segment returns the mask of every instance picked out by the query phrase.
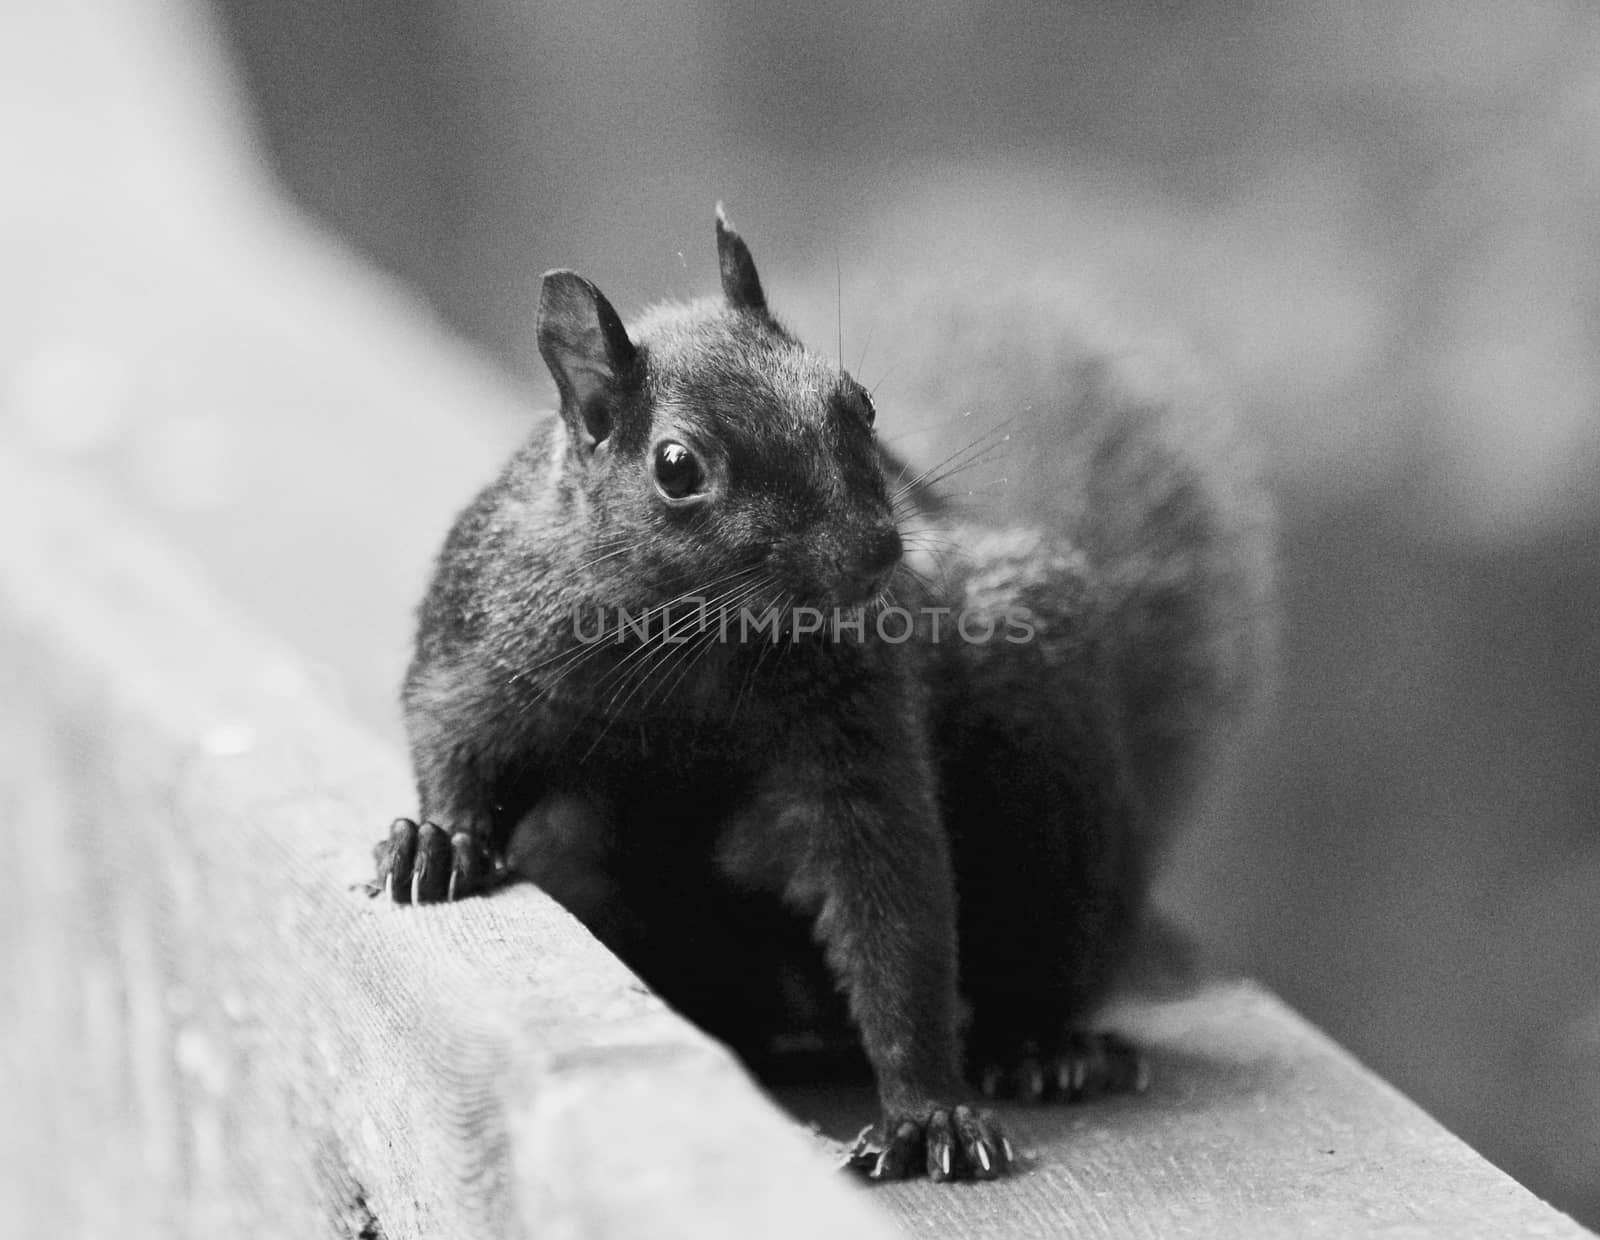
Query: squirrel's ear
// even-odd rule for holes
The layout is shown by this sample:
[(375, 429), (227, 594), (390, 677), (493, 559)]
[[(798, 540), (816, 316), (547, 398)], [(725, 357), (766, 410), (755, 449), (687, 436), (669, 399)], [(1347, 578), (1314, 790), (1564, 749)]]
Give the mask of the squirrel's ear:
[(722, 290), (730, 307), (762, 315), (767, 315), (767, 305), (753, 259), (747, 246), (729, 223), (722, 204), (718, 202), (716, 210), (716, 234)]
[(595, 285), (572, 271), (554, 270), (543, 275), (536, 330), (539, 349), (560, 391), (563, 415), (570, 421), (587, 416), (587, 409), (596, 397), (613, 390), (635, 362), (637, 352), (614, 308)]

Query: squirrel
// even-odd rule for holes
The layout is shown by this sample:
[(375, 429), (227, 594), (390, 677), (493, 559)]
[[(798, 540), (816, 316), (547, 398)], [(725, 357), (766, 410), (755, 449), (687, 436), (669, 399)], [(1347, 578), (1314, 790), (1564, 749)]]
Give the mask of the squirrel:
[(980, 1095), (1038, 1100), (1143, 1088), (1147, 1070), (1135, 1047), (1084, 1024), (1109, 993), (1138, 933), (1153, 861), (1222, 724), (1241, 712), (1259, 678), (1270, 572), (1259, 548), (1264, 509), (1216, 502), (1243, 465), (1189, 454), (1160, 402), (1108, 400), (1072, 450), (1073, 495), (1056, 530), (982, 529), (936, 493), (936, 471), (915, 475), (876, 435), (873, 396), (841, 366), (807, 349), (770, 311), (752, 255), (718, 205), (715, 228), (722, 296), (650, 309), (629, 327), (590, 281), (563, 269), (543, 276), (536, 335), (560, 402), (450, 529), (424, 602), (402, 697), (421, 807), (377, 845), (374, 893), (417, 904), (486, 892), (513, 872), (533, 878), (680, 1010), (750, 1058), (801, 1011), (850, 1030), (873, 1071), (881, 1110), (846, 1160), (872, 1178), (990, 1179), (1016, 1167), (1016, 1152)]

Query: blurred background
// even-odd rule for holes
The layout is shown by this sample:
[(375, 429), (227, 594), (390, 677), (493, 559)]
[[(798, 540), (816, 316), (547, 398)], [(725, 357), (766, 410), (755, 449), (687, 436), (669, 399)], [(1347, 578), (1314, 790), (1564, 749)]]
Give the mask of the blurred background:
[[(259, 188), (261, 166), (330, 239), (385, 271), (538, 402), (550, 398), (530, 329), (542, 269), (571, 265), (597, 281), (623, 311), (712, 288), (711, 206), (721, 198), (755, 250), (771, 301), (812, 341), (835, 340), (892, 421), (898, 395), (915, 391), (916, 321), (879, 324), (900, 287), (958, 271), (997, 283), (1042, 277), (1078, 291), (1083, 305), (1198, 356), (1261, 448), (1282, 512), (1283, 665), (1275, 715), (1176, 857), (1163, 897), (1220, 963), (1261, 978), (1488, 1157), (1591, 1226), (1600, 1225), (1600, 133), (1600, 12), (1580, 0), (1285, 0), (813, 3), (668, 0), (654, 4), (417, 0), (72, 1), (96, 81), (117, 86), (117, 109), (214, 151), (238, 182)], [(14, 51), (12, 88), (64, 107), (55, 161), (138, 160), (153, 150), (76, 121), (49, 74)], [(182, 164), (139, 164), (176, 236), (194, 203)], [(32, 408), (83, 401), (70, 368), (30, 372)], [(350, 691), (370, 723), (397, 732), (387, 693)], [(104, 166), (87, 161), (60, 200), (78, 202)], [(150, 82), (195, 79), (176, 111)], [(435, 521), (402, 555), (419, 564), (443, 527)], [(407, 450), (403, 426), (367, 460)], [(124, 55), (163, 73), (117, 77)], [(205, 520), (204, 493), (170, 521)], [(381, 649), (393, 680), (403, 653)]]

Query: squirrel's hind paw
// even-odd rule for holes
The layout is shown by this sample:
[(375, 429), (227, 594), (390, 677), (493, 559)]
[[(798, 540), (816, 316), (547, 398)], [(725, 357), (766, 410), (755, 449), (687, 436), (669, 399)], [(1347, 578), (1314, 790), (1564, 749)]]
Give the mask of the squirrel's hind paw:
[(498, 880), (498, 871), (487, 849), (469, 832), (448, 833), (433, 822), (418, 823), (401, 817), (392, 823), (389, 835), (374, 848), (376, 879), (366, 887), (370, 896), (386, 895), (396, 903), (428, 903), (454, 900), (485, 891)]
[(991, 1098), (1015, 1099), (1026, 1102), (1075, 1102), (1114, 1094), (1143, 1092), (1149, 1085), (1149, 1063), (1138, 1049), (1116, 1034), (1102, 1032), (1074, 1032), (1066, 1035), (1058, 1049), (1044, 1054), (1035, 1044), (1025, 1043), (1014, 1055), (985, 1057), (974, 1075), (984, 1095)]

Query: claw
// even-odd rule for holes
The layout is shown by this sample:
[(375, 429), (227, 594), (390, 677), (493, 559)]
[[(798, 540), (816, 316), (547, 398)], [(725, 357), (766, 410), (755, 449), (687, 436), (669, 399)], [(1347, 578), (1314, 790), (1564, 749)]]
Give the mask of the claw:
[(965, 1104), (954, 1107), (934, 1106), (932, 1112), (898, 1120), (886, 1119), (880, 1126), (864, 1128), (840, 1165), (876, 1182), (893, 1181), (924, 1173), (934, 1182), (980, 1179), (988, 1181), (1006, 1172), (1014, 1158), (1009, 1144), (988, 1112), (975, 1112)]
[(476, 893), (486, 888), (486, 876), (484, 872), (485, 854), (476, 838), (464, 832), (458, 832), (450, 837), (450, 872), (446, 898), (450, 901), (457, 900), (458, 892), (463, 896)]
[(419, 855), (418, 863), (414, 865), (410, 891), (411, 904), (416, 905), (420, 903), (420, 886), (423, 875), (423, 866)]
[(391, 903), (400, 902), (404, 897), (404, 888), (397, 889), (396, 873), (399, 873), (399, 883), (404, 884), (406, 871), (413, 866), (416, 852), (415, 825), (410, 819), (398, 818), (391, 823), (387, 837), (373, 850), (378, 868), (378, 877), (374, 883), (374, 891), (381, 890)]

